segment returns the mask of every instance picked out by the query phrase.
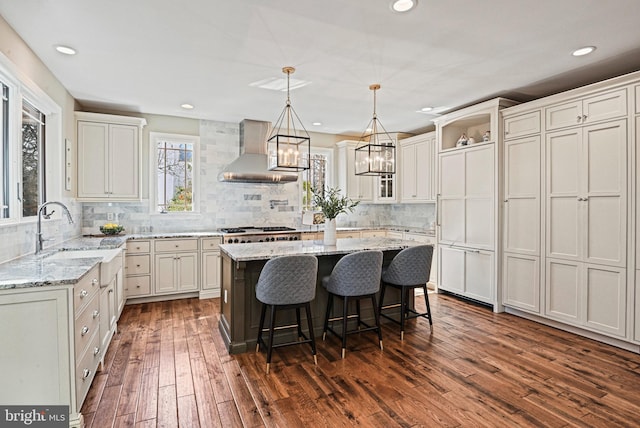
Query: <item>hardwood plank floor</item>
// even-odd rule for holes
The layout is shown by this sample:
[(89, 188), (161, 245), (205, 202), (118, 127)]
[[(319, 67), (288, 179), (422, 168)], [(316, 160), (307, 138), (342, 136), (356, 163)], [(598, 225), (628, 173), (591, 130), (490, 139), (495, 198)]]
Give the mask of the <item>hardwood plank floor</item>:
[(275, 349), (269, 376), (265, 372), (265, 352), (228, 355), (218, 331), (219, 299), (190, 299), (126, 306), (118, 325), (119, 330), (109, 348), (102, 371), (97, 374), (82, 409), (87, 427), (289, 427), (306, 426), (343, 427), (355, 425), (376, 427), (463, 426), (511, 427), (515, 426), (578, 427), (638, 426), (640, 407), (640, 355), (629, 352), (507, 314), (495, 314), (486, 308), (445, 295), (429, 294), (435, 323), (432, 336), (425, 319), (409, 321), (404, 341), (400, 343), (398, 326), (389, 322), (383, 325), (384, 352), (379, 350), (376, 334), (349, 335), (346, 360), (340, 358), (340, 344), (334, 336), (318, 342), (318, 365), (314, 366), (308, 345)]

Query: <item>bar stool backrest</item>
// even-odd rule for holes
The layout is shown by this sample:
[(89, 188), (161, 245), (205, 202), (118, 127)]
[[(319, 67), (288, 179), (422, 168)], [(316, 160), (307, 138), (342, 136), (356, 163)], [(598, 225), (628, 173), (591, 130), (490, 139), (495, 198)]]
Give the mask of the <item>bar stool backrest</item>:
[(404, 249), (396, 255), (382, 275), (382, 280), (387, 283), (408, 286), (425, 284), (429, 281), (432, 257), (433, 257), (433, 245), (420, 245)]
[(256, 286), (256, 298), (263, 303), (273, 305), (285, 305), (309, 302), (315, 298), (315, 292), (317, 279), (318, 259), (314, 256), (309, 255), (281, 256), (270, 260), (263, 267)]
[(326, 286), (327, 290), (334, 294), (342, 296), (360, 296), (372, 294), (379, 291), (383, 257), (382, 251), (372, 250), (366, 250), (353, 253), (346, 255), (339, 260), (334, 267), (330, 276), (327, 281)]

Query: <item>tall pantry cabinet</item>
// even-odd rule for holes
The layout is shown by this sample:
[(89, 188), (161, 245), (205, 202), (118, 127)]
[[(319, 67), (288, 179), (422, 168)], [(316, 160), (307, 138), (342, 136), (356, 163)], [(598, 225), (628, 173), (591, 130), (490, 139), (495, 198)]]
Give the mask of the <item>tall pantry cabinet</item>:
[(502, 193), (499, 167), (502, 161), (501, 123), (499, 119), (499, 110), (517, 104), (508, 99), (498, 98), (445, 115), (435, 121), (438, 140), (438, 187), (436, 216), (438, 245), (438, 289), (492, 305), (496, 312), (502, 309), (498, 275), (500, 263), (500, 212), (498, 208), (498, 199)]
[[(640, 343), (640, 275), (634, 270), (640, 266), (640, 245), (636, 237), (640, 218), (638, 211), (639, 190), (638, 168), (640, 161), (636, 148), (640, 124), (640, 72), (627, 75), (506, 109), (502, 111), (505, 136), (503, 223), (503, 302), (507, 311), (622, 346), (631, 342)], [(636, 222), (630, 221), (635, 211)]]

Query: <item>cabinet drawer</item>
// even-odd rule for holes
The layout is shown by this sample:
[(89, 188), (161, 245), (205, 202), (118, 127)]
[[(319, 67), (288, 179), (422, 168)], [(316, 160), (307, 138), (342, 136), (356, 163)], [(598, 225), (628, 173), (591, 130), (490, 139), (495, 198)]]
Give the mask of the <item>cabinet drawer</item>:
[(188, 251), (198, 251), (198, 244), (197, 239), (181, 239), (177, 240), (171, 239), (164, 239), (160, 240), (154, 240), (154, 248), (156, 252), (165, 252)]
[(76, 390), (77, 408), (80, 409), (83, 403), (96, 372), (100, 359), (101, 354), (100, 345), (100, 336), (97, 329), (91, 337), (90, 344), (81, 358), (76, 360), (75, 381)]
[(337, 239), (354, 238), (360, 238), (362, 232), (358, 231), (338, 231), (336, 234)]
[(415, 241), (419, 242), (423, 244), (435, 244), (435, 237), (430, 236), (417, 233), (404, 232), (404, 239), (406, 240)]
[(217, 247), (221, 244), (221, 239), (219, 238), (203, 238), (202, 240), (201, 238), (202, 247), (202, 251), (214, 251), (220, 249)]
[(125, 264), (125, 275), (146, 275), (150, 274), (150, 255), (145, 255), (127, 256)]
[(125, 296), (128, 297), (134, 297), (146, 295), (150, 294), (151, 290), (151, 285), (150, 276), (139, 276), (135, 277), (126, 277)]
[[(74, 332), (75, 330), (75, 350), (76, 356), (80, 356), (89, 343), (93, 334), (99, 330), (99, 320), (101, 315), (99, 305), (100, 301), (99, 297), (99, 293), (95, 293), (86, 307), (76, 318)], [(104, 314), (103, 316), (108, 316), (108, 314)]]
[(361, 238), (385, 237), (386, 237), (386, 231), (384, 230), (369, 230), (367, 231), (362, 231), (361, 234)]
[(538, 133), (541, 131), (540, 111), (535, 111), (533, 112), (512, 117), (505, 118), (504, 123), (504, 127), (505, 139), (510, 139)]
[(83, 307), (86, 306), (93, 296), (99, 289), (99, 265), (97, 265), (88, 272), (79, 282), (74, 285), (74, 305), (75, 313), (79, 314)]
[(148, 253), (150, 252), (150, 241), (135, 240), (127, 242), (127, 254)]

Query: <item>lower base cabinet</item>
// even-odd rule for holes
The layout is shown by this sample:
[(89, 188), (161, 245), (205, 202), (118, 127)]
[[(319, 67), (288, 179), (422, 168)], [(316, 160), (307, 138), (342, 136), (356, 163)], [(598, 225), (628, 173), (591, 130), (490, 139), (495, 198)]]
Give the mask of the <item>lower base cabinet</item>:
[(626, 269), (622, 268), (556, 259), (548, 259), (546, 269), (546, 289), (545, 316), (574, 325), (610, 335), (622, 337), (626, 336)]
[(176, 253), (174, 254), (156, 254), (154, 261), (155, 263), (155, 294), (163, 294), (194, 291), (198, 290), (198, 253)]
[(201, 269), (200, 286), (200, 298), (211, 298), (220, 297), (220, 265), (221, 261), (219, 248), (220, 238), (203, 238), (201, 241), (201, 250), (202, 250), (200, 262)]
[(504, 304), (506, 305), (538, 314), (540, 313), (540, 266), (539, 257), (519, 254), (515, 253), (504, 253), (503, 262), (503, 293)]
[(440, 278), (438, 285), (439, 289), (453, 293), (489, 304), (494, 304), (495, 297), (493, 292), (495, 281), (493, 270), (493, 252), (481, 250), (439, 245), (438, 254)]

